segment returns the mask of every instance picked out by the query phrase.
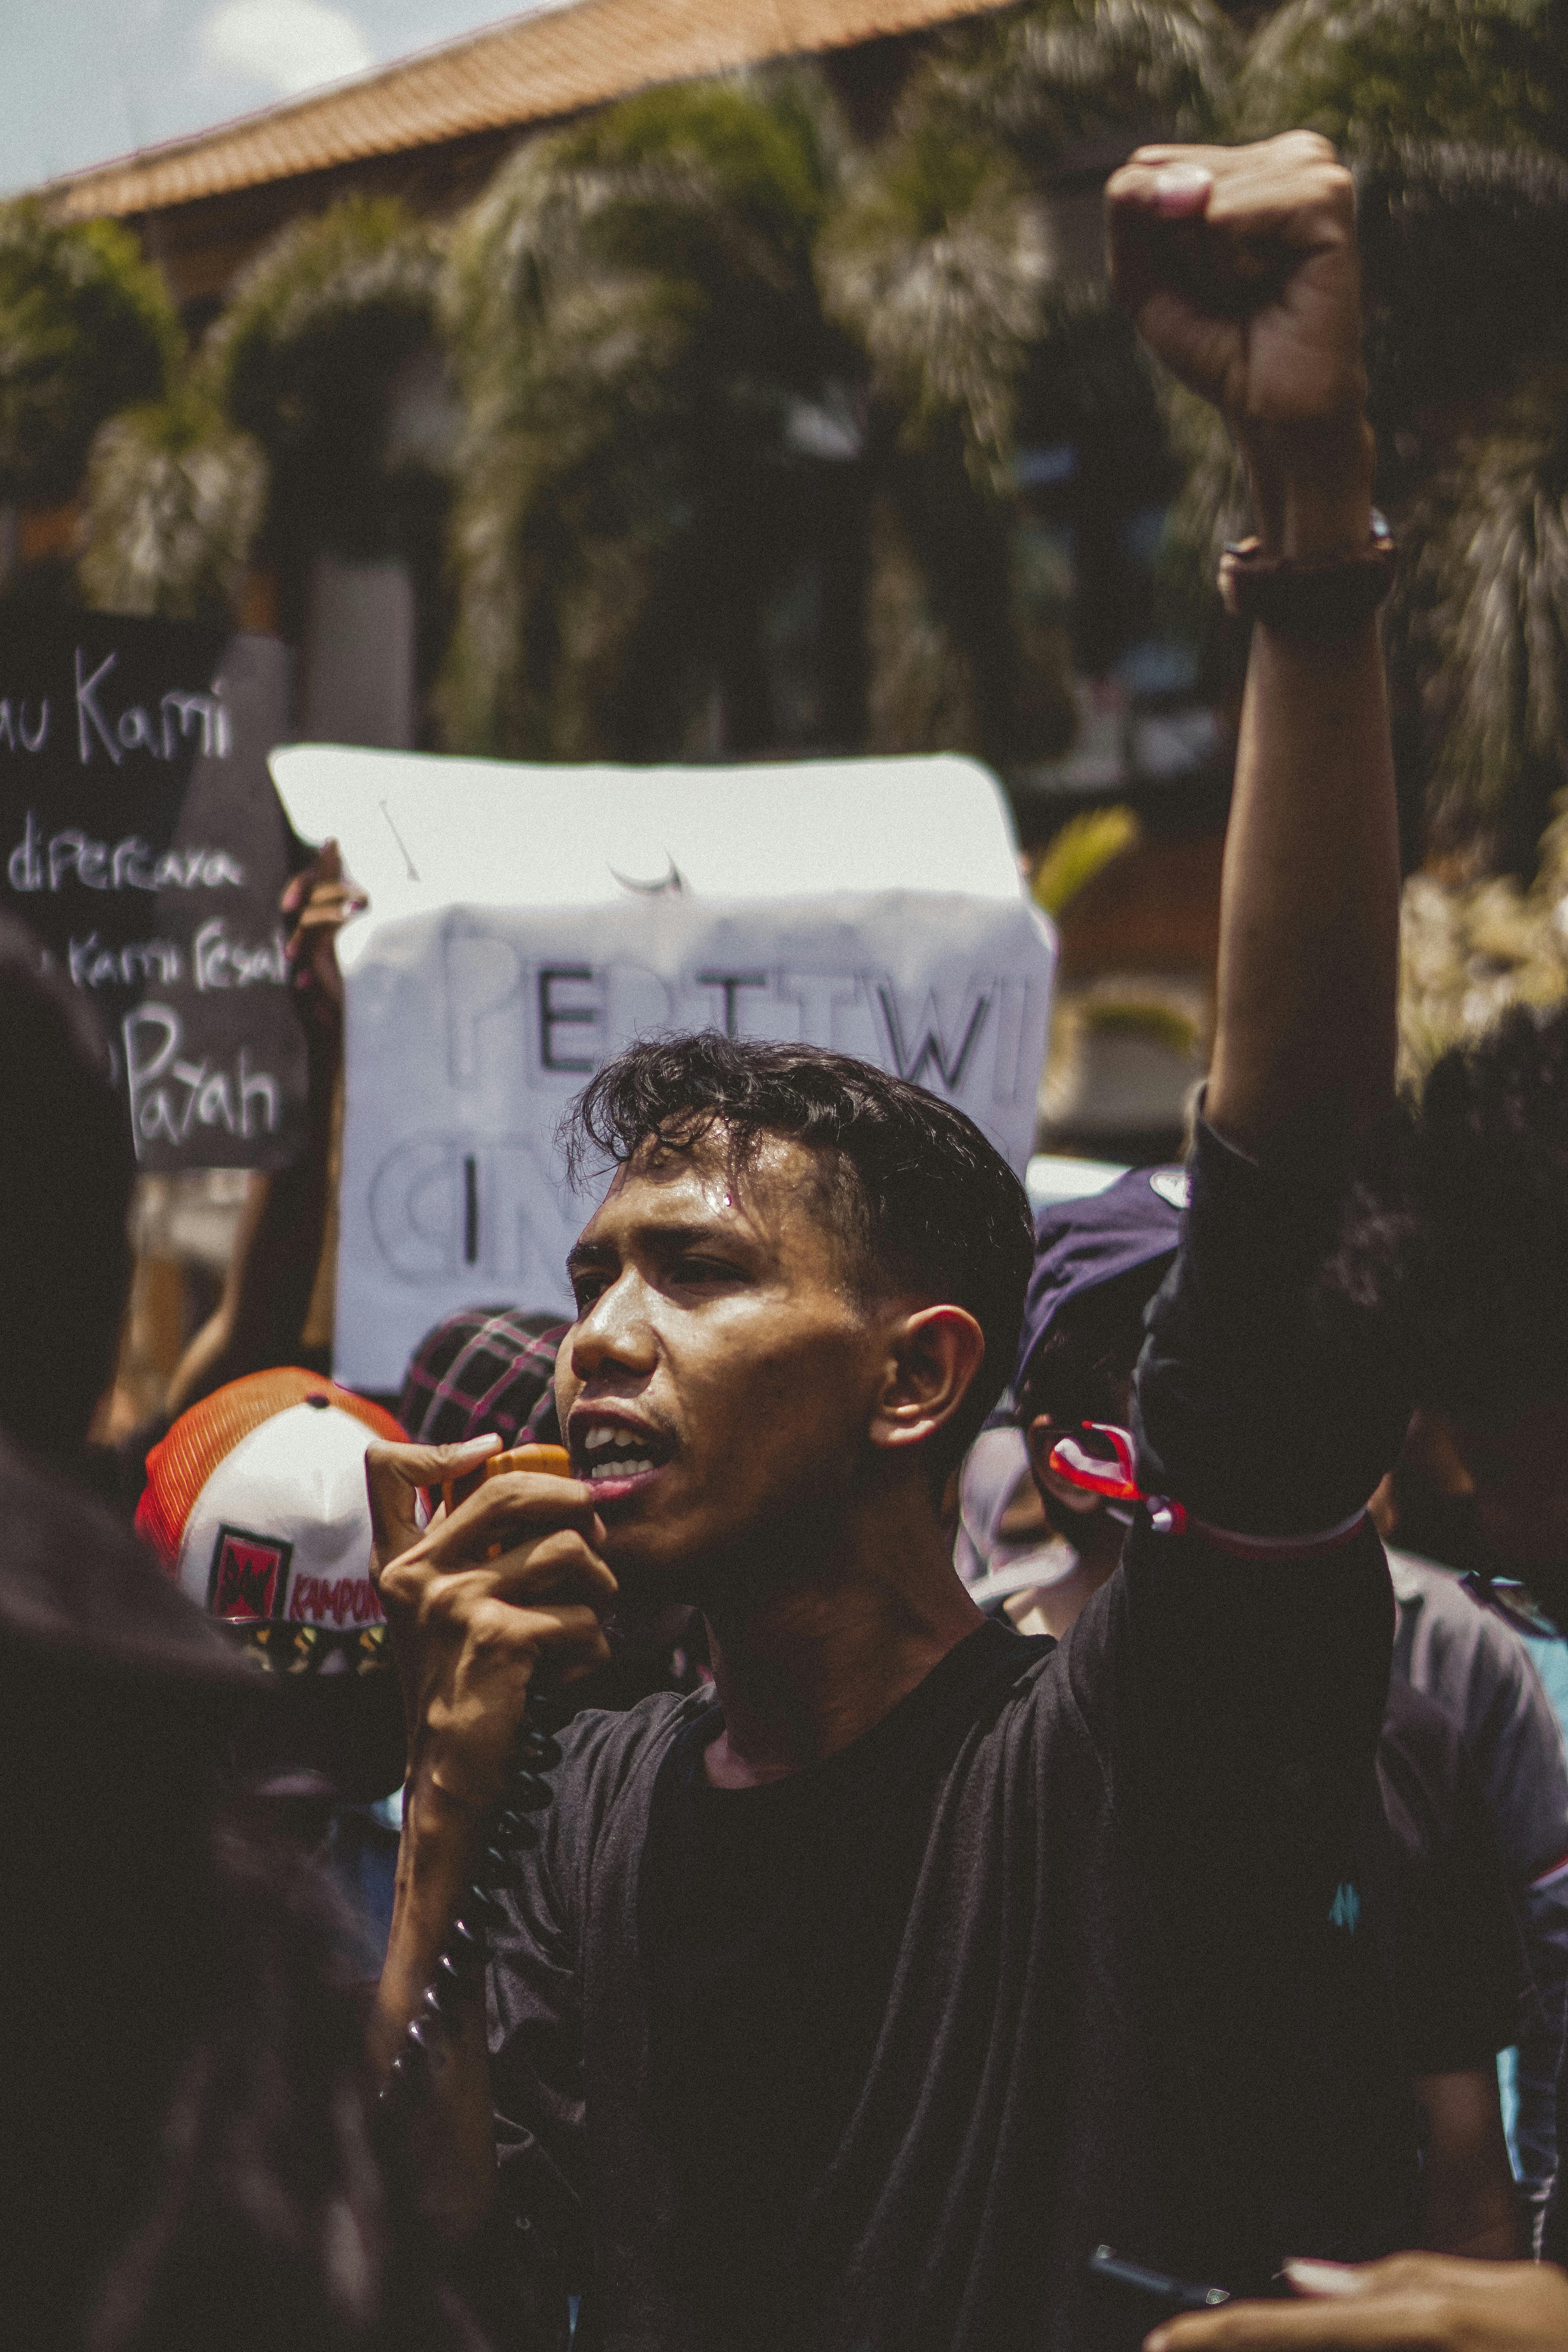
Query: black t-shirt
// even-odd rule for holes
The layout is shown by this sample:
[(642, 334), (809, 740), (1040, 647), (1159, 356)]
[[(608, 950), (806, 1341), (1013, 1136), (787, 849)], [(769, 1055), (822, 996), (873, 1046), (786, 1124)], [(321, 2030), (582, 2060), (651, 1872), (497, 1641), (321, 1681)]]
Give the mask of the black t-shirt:
[(727, 1794), (701, 1783), (701, 1751), (718, 1726), (711, 1699), (664, 1697), (573, 1722), (539, 1847), (520, 1856), (489, 1979), (500, 2200), (470, 2273), (515, 2282), (514, 2347), (564, 2346), (566, 2293), (582, 2292), (579, 2352), (1133, 2352), (1148, 2319), (1097, 2302), (1084, 2273), (1095, 2243), (1238, 2290), (1261, 2288), (1290, 2252), (1354, 2259), (1413, 2242), (1415, 2167), (1405, 2058), (1359, 1896), (1357, 1845), (1385, 1705), (1394, 1613), (1385, 1562), (1362, 1511), (1404, 1423), (1311, 1319), (1308, 1297), (1332, 1231), (1332, 1185), (1313, 1171), (1255, 1169), (1204, 1131), (1181, 1255), (1154, 1309), (1136, 1396), (1142, 1485), (1200, 1513), (1180, 1535), (1136, 1526), (1122, 1566), (1058, 1646), (980, 1632), (865, 1738), (796, 1781)]
[[(714, 1704), (683, 1724), (655, 1780), (638, 1893), (638, 1941), (649, 2025), (649, 2095), (672, 2173), (671, 2282), (705, 2351), (763, 2345), (803, 2259), (798, 2233), (845, 2134), (885, 2018), (938, 1790), (964, 1736), (1013, 1683), (1026, 1660), (1056, 1646), (992, 1620), (962, 1643), (873, 1730), (818, 1767), (746, 1791), (714, 1790), (704, 1774), (704, 1753), (724, 1720)], [(1393, 2030), (1403, 2067), (1411, 2076), (1486, 2067), (1511, 2037), (1521, 1983), (1521, 1949), (1480, 1794), (1456, 1728), (1431, 1702), (1396, 1680), (1391, 1686), (1367, 1817), (1357, 1841), (1355, 1891), (1389, 1981)]]
[(1055, 1647), (988, 1622), (962, 1643), (870, 1732), (816, 1768), (745, 1791), (715, 1790), (704, 1776), (704, 1752), (724, 1720), (716, 1705), (684, 1725), (656, 1780), (639, 1891), (639, 1939), (648, 2008), (650, 2091), (672, 2168), (676, 2203), (670, 2257), (679, 2300), (695, 2314), (704, 2347), (758, 2346), (787, 2295), (800, 2218), (840, 2143), (885, 2018), (937, 1793), (965, 1732), (1013, 1681), (1026, 1657)]
[(1368, 1922), (1387, 1969), (1401, 2053), (1412, 2076), (1484, 2069), (1514, 2038), (1526, 1977), (1523, 1951), (1483, 1792), (1457, 1725), (1431, 1700), (1396, 1675), (1392, 1681), (1379, 1751), (1376, 1797), (1357, 1844)]

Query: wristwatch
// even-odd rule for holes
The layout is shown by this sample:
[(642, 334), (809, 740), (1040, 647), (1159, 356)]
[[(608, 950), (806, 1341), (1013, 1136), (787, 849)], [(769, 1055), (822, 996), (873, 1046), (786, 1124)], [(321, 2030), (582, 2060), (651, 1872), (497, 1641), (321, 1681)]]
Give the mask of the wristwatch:
[(1226, 611), (1237, 619), (1260, 622), (1270, 630), (1316, 639), (1354, 635), (1376, 611), (1392, 587), (1396, 552), (1394, 539), (1384, 516), (1373, 509), (1370, 541), (1363, 551), (1318, 562), (1266, 555), (1257, 537), (1226, 546), (1218, 569), (1217, 584)]

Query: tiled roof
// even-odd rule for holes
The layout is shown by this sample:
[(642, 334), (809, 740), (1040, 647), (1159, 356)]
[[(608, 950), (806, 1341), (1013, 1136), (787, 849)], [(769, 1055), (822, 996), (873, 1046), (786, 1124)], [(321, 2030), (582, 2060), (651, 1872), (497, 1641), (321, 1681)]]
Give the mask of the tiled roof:
[(375, 71), (208, 131), (62, 178), (48, 192), (67, 217), (138, 215), (363, 160), (556, 118), (651, 85), (694, 79), (776, 58), (837, 47), (985, 12), (1000, 0), (574, 0), (489, 27)]

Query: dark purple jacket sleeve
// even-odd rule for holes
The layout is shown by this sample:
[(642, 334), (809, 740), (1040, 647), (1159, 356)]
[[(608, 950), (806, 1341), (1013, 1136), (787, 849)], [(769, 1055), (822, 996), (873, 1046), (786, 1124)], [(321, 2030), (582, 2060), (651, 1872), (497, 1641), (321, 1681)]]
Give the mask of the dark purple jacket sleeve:
[(1339, 1168), (1300, 1161), (1260, 1167), (1200, 1121), (1179, 1254), (1152, 1306), (1135, 1385), (1134, 1430), (1144, 1491), (1174, 1497), (1211, 1526), (1268, 1538), (1309, 1536), (1337, 1527), (1366, 1502), (1397, 1454), (1410, 1409), (1376, 1350), (1328, 1302), (1321, 1275), (1334, 1246), (1345, 1184)]

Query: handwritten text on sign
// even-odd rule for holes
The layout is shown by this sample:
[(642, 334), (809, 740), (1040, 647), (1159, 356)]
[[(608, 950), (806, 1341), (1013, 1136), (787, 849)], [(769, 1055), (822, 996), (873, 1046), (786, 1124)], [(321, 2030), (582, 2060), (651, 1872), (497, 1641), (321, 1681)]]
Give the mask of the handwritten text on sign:
[(395, 1389), (411, 1349), (427, 1328), (458, 1306), (484, 1302), (571, 1311), (564, 1259), (593, 1203), (566, 1191), (553, 1140), (562, 1112), (599, 1063), (633, 1038), (674, 1029), (717, 1028), (735, 1035), (817, 1042), (904, 1075), (966, 1109), (1021, 1173), (1033, 1143), (1036, 1096), (1048, 1020), (1053, 950), (1039, 919), (1024, 904), (912, 893), (726, 905), (673, 897), (585, 909), (455, 909), (384, 925), (349, 980), (348, 1078), (336, 1336), (338, 1376), (371, 1389)]
[(295, 1149), (304, 1084), (303, 1045), (290, 1003), (278, 898), (289, 870), (287, 830), (264, 761), (286, 725), (287, 657), (280, 645), (191, 624), (14, 610), (0, 614), (0, 903), (32, 929), (68, 978), (96, 1003), (124, 1083), (137, 1157), (145, 1167), (283, 1164)]

